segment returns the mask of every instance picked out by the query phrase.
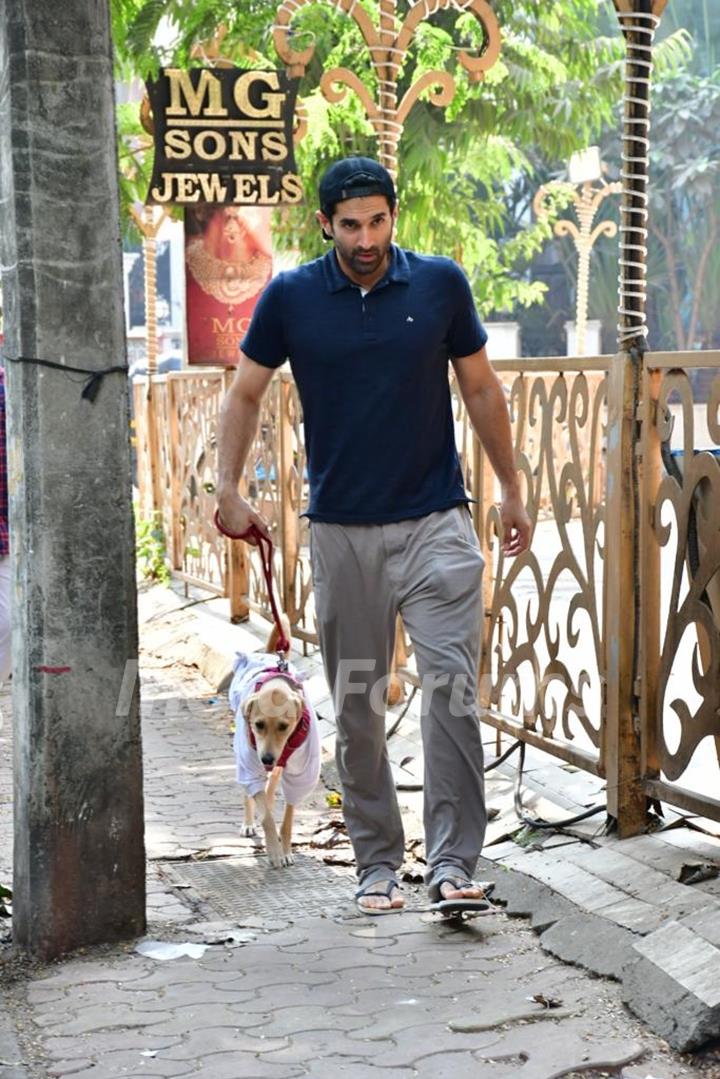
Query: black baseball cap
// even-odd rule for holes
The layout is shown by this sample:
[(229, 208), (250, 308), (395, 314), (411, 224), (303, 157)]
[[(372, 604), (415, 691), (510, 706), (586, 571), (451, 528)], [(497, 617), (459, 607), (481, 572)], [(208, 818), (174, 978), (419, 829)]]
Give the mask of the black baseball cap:
[(319, 188), (319, 200), (322, 211), (329, 217), (336, 203), (352, 198), (379, 194), (387, 197), (393, 207), (396, 200), (396, 194), (393, 180), (388, 170), (376, 161), (366, 157), (354, 156), (337, 161), (327, 169), (320, 181)]

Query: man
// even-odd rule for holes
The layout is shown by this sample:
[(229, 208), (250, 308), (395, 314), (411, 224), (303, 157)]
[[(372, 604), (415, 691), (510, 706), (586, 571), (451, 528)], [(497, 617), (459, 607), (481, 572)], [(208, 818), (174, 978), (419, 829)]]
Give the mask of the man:
[(479, 901), (483, 892), (472, 880), (485, 832), (483, 758), (476, 702), (476, 682), (481, 635), (483, 562), (470, 517), (455, 444), (447, 361), (453, 363), (467, 412), (502, 484), (503, 551), (511, 557), (527, 548), (530, 524), (520, 496), (505, 395), (484, 351), (486, 341), (464, 273), (449, 259), (416, 255), (391, 243), (398, 208), (390, 174), (374, 160), (354, 156), (334, 163), (320, 181), (318, 222), (334, 249), (321, 258), (276, 277), (265, 290), (243, 343), (237, 375), (222, 409), (218, 509), (225, 528), (241, 533), (254, 523), (267, 536), (267, 523), (237, 494), (238, 481), (255, 433), (262, 396), (276, 368), (289, 358), (302, 403), (310, 485), (311, 554), (317, 622), (325, 670), (333, 693), (337, 724), (337, 757), (346, 823), (356, 858), (359, 909), (376, 914), (401, 910), (404, 902), (396, 877), (404, 852), (403, 830), (386, 750), (384, 704), (377, 688), (390, 670), (396, 615), (399, 611), (411, 637), (423, 686), (424, 814), (430, 900)]

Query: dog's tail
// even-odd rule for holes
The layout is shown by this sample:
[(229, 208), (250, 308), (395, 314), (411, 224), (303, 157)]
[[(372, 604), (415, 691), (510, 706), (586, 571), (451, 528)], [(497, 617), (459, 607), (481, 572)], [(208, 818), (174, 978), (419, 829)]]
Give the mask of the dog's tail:
[[(277, 645), (280, 635), (277, 625), (273, 625), (267, 644), (267, 653), (277, 653)], [(284, 612), (280, 612), (280, 619), (283, 635), (289, 643), (291, 640), (291, 630), (289, 618)]]

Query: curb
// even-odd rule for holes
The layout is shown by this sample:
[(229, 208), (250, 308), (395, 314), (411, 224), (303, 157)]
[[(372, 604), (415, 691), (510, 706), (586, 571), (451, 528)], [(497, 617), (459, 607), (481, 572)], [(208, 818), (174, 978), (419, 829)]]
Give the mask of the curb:
[(497, 862), (482, 858), (477, 863), (482, 875), (496, 880), (493, 898), (500, 901), (509, 916), (529, 917), (543, 949), (562, 961), (582, 968), (593, 974), (622, 983), (623, 1001), (637, 1017), (678, 1051), (689, 1052), (720, 1036), (720, 951), (713, 942), (670, 918), (646, 936), (632, 932), (601, 916), (587, 911), (557, 893), (549, 886)]

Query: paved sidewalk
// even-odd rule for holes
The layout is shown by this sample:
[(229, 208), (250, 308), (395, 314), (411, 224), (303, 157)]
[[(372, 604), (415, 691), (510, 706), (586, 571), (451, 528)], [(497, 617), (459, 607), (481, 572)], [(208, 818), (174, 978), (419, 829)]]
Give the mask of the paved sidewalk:
[[(253, 841), (239, 837), (240, 801), (234, 781), (227, 702), (194, 670), (174, 663), (192, 609), (165, 617), (162, 610), (183, 605), (177, 594), (143, 596), (143, 709), (149, 873), (148, 940), (206, 945), (203, 955), (161, 961), (136, 953), (135, 945), (95, 949), (26, 973), (0, 965), (0, 1078), (205, 1076), (209, 1079), (309, 1076), (313, 1079), (553, 1079), (560, 1076), (590, 1079), (611, 1075), (628, 1079), (677, 1079), (681, 1076), (720, 1077), (720, 1055), (710, 1052), (692, 1057), (674, 1053), (625, 1009), (619, 982), (597, 978), (550, 955), (528, 921), (500, 910), (454, 928), (427, 912), (424, 890), (416, 881), (422, 869), (417, 792), (404, 792), (409, 912), (375, 920), (357, 913), (352, 905), (353, 875), (339, 811), (327, 805), (325, 785), (299, 815), (295, 867), (273, 871)], [(9, 731), (0, 729), (0, 882), (10, 879)], [(322, 706), (324, 688), (312, 656), (298, 661), (308, 667), (325, 719), (325, 749), (332, 747), (332, 718)], [(225, 635), (250, 647), (261, 647), (261, 637), (236, 626)], [(396, 764), (417, 749), (409, 724), (404, 748), (393, 748)], [(491, 802), (503, 803), (508, 779), (494, 780)], [(523, 907), (523, 896), (516, 888), (508, 907)], [(333, 787), (333, 767), (326, 759), (323, 777)]]

